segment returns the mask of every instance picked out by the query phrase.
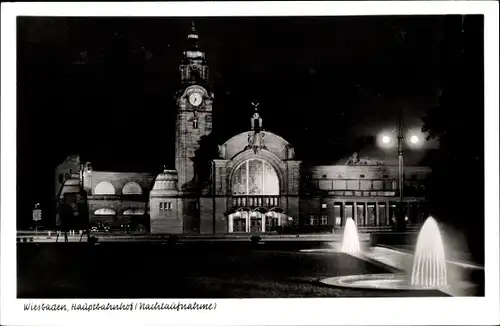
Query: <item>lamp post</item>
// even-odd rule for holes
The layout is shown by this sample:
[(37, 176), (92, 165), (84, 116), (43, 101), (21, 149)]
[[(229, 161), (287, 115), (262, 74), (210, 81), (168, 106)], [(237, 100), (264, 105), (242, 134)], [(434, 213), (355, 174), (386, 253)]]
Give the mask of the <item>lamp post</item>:
[[(396, 228), (399, 230), (403, 230), (405, 226), (404, 187), (404, 146), (403, 142), (404, 138), (404, 131), (402, 119), (402, 115), (400, 112), (399, 122), (398, 120), (397, 137), (398, 165), (398, 207), (396, 217)], [(391, 137), (391, 133), (395, 132), (397, 130), (395, 129), (390, 133), (381, 135), (380, 139), (382, 147), (393, 147), (393, 137)], [(408, 139), (411, 146), (417, 146), (420, 142), (420, 138), (415, 134), (410, 134)]]
[(403, 143), (403, 137), (402, 114), (400, 113), (398, 124), (398, 175), (399, 197), (398, 213), (396, 219), (396, 229), (400, 230), (404, 229), (404, 216), (405, 216), (403, 199), (404, 181)]

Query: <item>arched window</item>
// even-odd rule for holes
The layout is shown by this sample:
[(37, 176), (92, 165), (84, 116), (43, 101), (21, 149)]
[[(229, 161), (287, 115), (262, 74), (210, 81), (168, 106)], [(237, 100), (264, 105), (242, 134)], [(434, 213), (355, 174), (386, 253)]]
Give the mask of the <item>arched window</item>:
[(122, 193), (125, 195), (138, 195), (142, 194), (142, 189), (140, 185), (135, 182), (128, 182), (123, 188)]
[(113, 209), (105, 208), (99, 208), (101, 209), (97, 209), (94, 213), (94, 215), (99, 215), (112, 216), (116, 215), (116, 213)]
[(134, 208), (130, 208), (126, 210), (123, 213), (124, 216), (135, 215), (144, 215), (144, 211), (142, 209)]
[(114, 195), (115, 193), (115, 189), (113, 185), (111, 183), (107, 182), (100, 182), (96, 187), (94, 191), (94, 194), (97, 195)]
[(232, 178), (232, 191), (233, 195), (250, 195), (275, 196), (279, 195), (279, 178), (274, 168), (267, 162), (261, 159), (251, 159), (244, 162), (237, 167)]

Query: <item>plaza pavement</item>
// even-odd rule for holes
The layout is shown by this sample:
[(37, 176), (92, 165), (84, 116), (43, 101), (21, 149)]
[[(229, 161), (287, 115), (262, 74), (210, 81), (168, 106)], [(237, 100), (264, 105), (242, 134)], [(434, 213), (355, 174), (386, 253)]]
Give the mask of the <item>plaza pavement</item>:
[[(258, 236), (260, 242), (289, 241), (308, 241), (331, 242), (337, 242), (341, 241), (342, 235), (339, 233), (313, 234), (288, 234), (266, 233), (224, 234), (210, 235), (212, 234), (200, 235), (141, 235), (119, 234), (97, 232), (90, 235), (96, 237), (98, 242), (166, 242), (175, 237), (176, 242), (249, 242), (253, 236)], [(43, 243), (65, 242), (64, 233), (57, 236), (57, 232), (54, 231), (49, 234), (47, 230), (36, 234), (33, 232), (18, 232), (17, 239), (18, 242)], [(77, 231), (74, 235), (68, 234), (68, 242), (87, 242), (87, 237), (85, 233), (82, 237)], [(360, 240), (365, 242), (369, 241), (370, 236), (367, 234), (360, 234)]]

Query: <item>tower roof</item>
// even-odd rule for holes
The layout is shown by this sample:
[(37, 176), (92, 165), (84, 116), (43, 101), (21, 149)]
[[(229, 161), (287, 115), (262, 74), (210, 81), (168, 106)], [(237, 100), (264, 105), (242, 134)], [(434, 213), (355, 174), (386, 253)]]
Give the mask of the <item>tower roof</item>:
[(199, 35), (196, 29), (194, 21), (191, 24), (191, 29), (187, 37), (187, 45), (186, 49), (183, 53), (183, 63), (189, 63), (193, 61), (201, 61), (200, 64), (206, 60), (205, 52), (201, 48), (199, 44)]
[(163, 172), (159, 174), (156, 178), (152, 189), (150, 193), (151, 196), (174, 196), (178, 194), (177, 188), (178, 174), (176, 170), (167, 170), (165, 166)]

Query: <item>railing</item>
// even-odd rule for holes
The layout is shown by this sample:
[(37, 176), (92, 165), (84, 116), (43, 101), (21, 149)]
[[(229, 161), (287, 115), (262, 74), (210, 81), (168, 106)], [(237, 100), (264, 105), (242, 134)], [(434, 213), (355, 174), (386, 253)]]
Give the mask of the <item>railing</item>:
[[(302, 186), (301, 191), (307, 193), (328, 193), (329, 195), (344, 196), (386, 196), (384, 197), (398, 196), (399, 192), (396, 179), (328, 179), (311, 179)], [(424, 196), (425, 192), (425, 189), (423, 185), (417, 182), (411, 182), (411, 184), (405, 184), (404, 193), (407, 196)]]
[(278, 207), (280, 203), (279, 196), (233, 196), (232, 201), (233, 199), (233, 207), (237, 208), (238, 207), (249, 207), (253, 208), (262, 207)]

